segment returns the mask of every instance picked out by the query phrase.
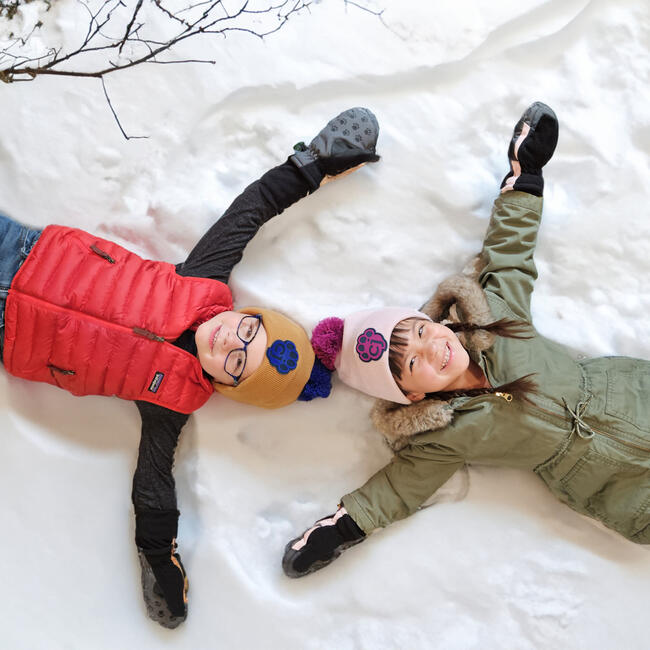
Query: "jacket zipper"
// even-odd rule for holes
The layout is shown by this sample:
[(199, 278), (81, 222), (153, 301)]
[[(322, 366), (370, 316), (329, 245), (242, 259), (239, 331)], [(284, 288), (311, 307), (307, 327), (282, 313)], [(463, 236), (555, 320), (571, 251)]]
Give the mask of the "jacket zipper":
[[(589, 425), (594, 432), (604, 436), (622, 445), (648, 453), (650, 453), (650, 448), (620, 439), (620, 438), (608, 432), (592, 427)], [(533, 407), (561, 421), (565, 424), (569, 424), (569, 420), (555, 412), (548, 410), (536, 404)], [(494, 392), (493, 394), (509, 403), (513, 401), (513, 396), (509, 393)], [(479, 399), (486, 396), (481, 396), (472, 399)], [(470, 399), (465, 404), (469, 403)]]

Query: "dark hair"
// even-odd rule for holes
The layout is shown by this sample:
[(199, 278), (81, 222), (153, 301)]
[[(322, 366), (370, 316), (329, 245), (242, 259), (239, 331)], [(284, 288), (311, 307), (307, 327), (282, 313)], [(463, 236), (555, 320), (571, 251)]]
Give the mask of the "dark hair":
[[(529, 401), (526, 393), (538, 393), (538, 386), (532, 379), (534, 372), (506, 384), (496, 387), (426, 393), (426, 397), (445, 400), (461, 396), (474, 396), (499, 392), (508, 393), (515, 397)], [(479, 330), (487, 331), (501, 337), (520, 339), (529, 339), (533, 337), (529, 333), (531, 328), (530, 323), (504, 318), (485, 325), (479, 325), (472, 323), (450, 323), (445, 326), (455, 332), (467, 332)], [(408, 341), (406, 334), (410, 328), (410, 323), (419, 318), (412, 317), (400, 321), (395, 327), (391, 335), (389, 349), (389, 369), (396, 383), (401, 390), (402, 368), (405, 361), (405, 351)]]

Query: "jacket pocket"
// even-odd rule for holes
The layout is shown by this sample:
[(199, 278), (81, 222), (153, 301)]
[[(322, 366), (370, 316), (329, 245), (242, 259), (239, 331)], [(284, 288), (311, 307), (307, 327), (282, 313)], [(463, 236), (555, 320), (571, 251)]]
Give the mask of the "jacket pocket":
[(624, 421), (643, 432), (650, 433), (650, 362), (632, 359), (618, 360), (616, 368), (607, 370), (607, 386), (605, 412), (609, 415)]
[(650, 457), (628, 458), (618, 445), (600, 441), (588, 449), (584, 454), (559, 482), (568, 500), (569, 505), (578, 511), (596, 518), (630, 539), (650, 526)]
[(47, 365), (47, 369), (55, 385), (76, 395), (84, 394), (77, 389), (79, 382), (76, 372), (72, 369), (48, 363)]

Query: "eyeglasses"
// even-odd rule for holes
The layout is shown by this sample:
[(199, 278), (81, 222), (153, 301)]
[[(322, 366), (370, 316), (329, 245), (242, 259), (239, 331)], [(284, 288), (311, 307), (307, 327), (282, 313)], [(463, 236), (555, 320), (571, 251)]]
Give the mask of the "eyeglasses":
[(260, 327), (262, 317), (259, 315), (254, 315), (244, 316), (239, 323), (237, 330), (237, 337), (244, 343), (243, 347), (232, 350), (227, 355), (224, 365), (224, 370), (234, 381), (234, 386), (237, 386), (245, 368), (247, 357), (247, 347), (254, 339)]

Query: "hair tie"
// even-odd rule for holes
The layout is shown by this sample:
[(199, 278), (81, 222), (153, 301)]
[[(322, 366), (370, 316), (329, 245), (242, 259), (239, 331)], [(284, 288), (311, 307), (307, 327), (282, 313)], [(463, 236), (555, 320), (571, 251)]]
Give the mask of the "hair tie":
[(317, 357), (328, 370), (333, 371), (335, 368), (335, 360), (342, 346), (344, 323), (342, 319), (335, 317), (329, 317), (319, 322), (314, 329), (312, 335), (311, 340), (312, 346)]

